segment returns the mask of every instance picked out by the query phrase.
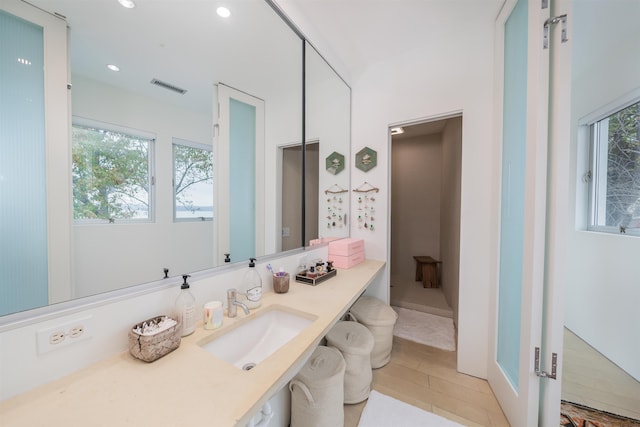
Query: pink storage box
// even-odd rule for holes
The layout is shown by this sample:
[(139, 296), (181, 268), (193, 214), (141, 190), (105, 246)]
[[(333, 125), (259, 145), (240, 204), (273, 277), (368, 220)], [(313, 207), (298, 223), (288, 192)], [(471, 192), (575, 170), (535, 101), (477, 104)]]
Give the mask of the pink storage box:
[(333, 261), (333, 267), (338, 268), (348, 269), (364, 261), (365, 260), (365, 256), (364, 252), (358, 252), (349, 256), (335, 255), (329, 254), (329, 261)]
[(364, 252), (364, 241), (361, 239), (349, 238), (345, 238), (329, 242), (329, 254), (331, 255), (348, 256), (360, 252)]
[(346, 238), (330, 242), (329, 244), (328, 259), (333, 262), (333, 267), (348, 269), (364, 261), (365, 260), (364, 241), (361, 239)]

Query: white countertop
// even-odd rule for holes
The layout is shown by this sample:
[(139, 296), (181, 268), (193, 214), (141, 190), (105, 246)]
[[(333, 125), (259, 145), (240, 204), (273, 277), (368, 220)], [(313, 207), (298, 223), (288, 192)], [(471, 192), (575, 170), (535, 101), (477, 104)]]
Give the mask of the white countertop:
[(73, 374), (0, 403), (0, 426), (58, 427), (89, 426), (121, 427), (128, 426), (244, 426), (255, 412), (294, 375), (302, 361), (310, 354), (327, 332), (361, 294), (385, 265), (382, 261), (368, 260), (350, 269), (339, 269), (337, 276), (316, 286), (312, 286), (291, 281), (289, 293), (284, 294), (264, 293), (261, 307), (251, 312), (251, 317), (273, 305), (289, 308), (316, 316), (315, 320), (296, 337), (250, 371), (243, 371), (215, 357), (198, 345), (214, 334), (221, 334), (246, 316), (240, 308), (235, 319), (224, 318), (224, 327), (213, 331), (204, 330), (200, 324), (191, 336), (183, 338), (179, 348), (152, 363), (145, 363), (134, 358), (127, 352), (116, 355)]

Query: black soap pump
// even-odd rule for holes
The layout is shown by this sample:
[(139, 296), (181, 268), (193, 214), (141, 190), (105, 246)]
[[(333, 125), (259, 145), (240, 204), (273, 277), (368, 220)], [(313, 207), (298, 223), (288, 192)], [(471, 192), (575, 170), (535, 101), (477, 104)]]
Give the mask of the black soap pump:
[(183, 337), (189, 335), (195, 331), (196, 312), (196, 303), (195, 298), (189, 289), (190, 286), (187, 280), (190, 276), (185, 274), (183, 276), (183, 282), (180, 293), (176, 301), (175, 315), (176, 319), (181, 325), (182, 335)]

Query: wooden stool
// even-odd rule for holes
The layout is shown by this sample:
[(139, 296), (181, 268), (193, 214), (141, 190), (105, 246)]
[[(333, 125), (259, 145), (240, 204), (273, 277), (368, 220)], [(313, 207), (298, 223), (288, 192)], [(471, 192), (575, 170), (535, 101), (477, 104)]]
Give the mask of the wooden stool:
[(439, 288), (438, 271), (438, 265), (441, 261), (436, 260), (429, 256), (414, 256), (416, 263), (416, 270), (415, 281), (423, 281), (423, 288)]

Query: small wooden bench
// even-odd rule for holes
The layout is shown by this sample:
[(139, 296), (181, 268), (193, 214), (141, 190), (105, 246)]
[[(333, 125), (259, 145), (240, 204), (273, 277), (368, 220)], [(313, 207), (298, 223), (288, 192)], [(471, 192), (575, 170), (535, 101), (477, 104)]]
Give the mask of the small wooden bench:
[(424, 288), (439, 288), (439, 282), (438, 265), (441, 264), (441, 261), (436, 260), (429, 256), (416, 256), (412, 257), (416, 260), (416, 268), (415, 281), (422, 281)]

